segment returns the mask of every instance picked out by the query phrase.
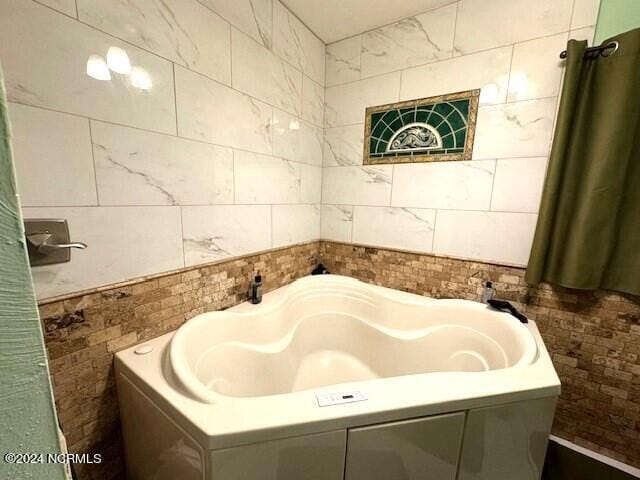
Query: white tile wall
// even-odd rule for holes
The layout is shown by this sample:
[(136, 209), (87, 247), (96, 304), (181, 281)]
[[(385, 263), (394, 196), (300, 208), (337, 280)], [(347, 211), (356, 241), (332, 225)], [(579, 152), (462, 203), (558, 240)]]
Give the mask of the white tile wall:
[(321, 166), (323, 161), (322, 159), (323, 155), (322, 151), (323, 145), (323, 129), (305, 121), (301, 121), (296, 117), (282, 111), (273, 110), (273, 154), (289, 160)]
[(399, 22), (364, 33), (362, 37), (361, 73), (362, 77), (366, 77), (428, 63), (439, 60), (450, 58), (452, 54), (457, 4), (452, 4), (447, 6), (405, 19)]
[(320, 237), (320, 205), (272, 205), (273, 237), (273, 245), (277, 247), (297, 243), (306, 242)]
[(75, 0), (38, 0), (40, 4), (46, 5), (65, 14), (73, 17), (77, 17), (76, 12), (76, 4)]
[(197, 2), (180, 0), (165, 0), (161, 2), (151, 2), (147, 0), (130, 0), (123, 2), (108, 0), (77, 0), (78, 14), (80, 20), (101, 30), (205, 75), (226, 84), (230, 84), (231, 77), (230, 64), (230, 25), (212, 11)]
[[(547, 161), (562, 72), (557, 56), (568, 38), (592, 38), (599, 0), (460, 0), (326, 46), (277, 0), (132, 0), (128, 3), (90, 0), (66, 0), (6, 0), (0, 3), (0, 56), (9, 96), (19, 182), (26, 216), (67, 216), (74, 239), (89, 242), (89, 250), (75, 253), (72, 263), (33, 270), (39, 297), (47, 297), (180, 267), (313, 239), (322, 238), (518, 264), (526, 264)], [(474, 88), (482, 89), (473, 162), (362, 167), (364, 109), (369, 106)], [(89, 55), (105, 56), (111, 45), (125, 49), (133, 65), (147, 70), (152, 84), (148, 91), (135, 87), (128, 76), (111, 71), (111, 81), (96, 80), (85, 73)]]
[[(64, 294), (154, 273), (319, 238), (322, 167), (325, 59), (325, 46), (277, 0), (130, 0), (121, 3), (108, 0), (8, 0), (0, 2), (0, 57), (9, 96), (18, 178), (24, 206), (26, 217), (67, 217), (73, 239), (89, 243), (88, 250), (75, 252), (71, 263), (33, 269), (39, 298)], [(147, 70), (152, 87), (144, 90), (135, 86), (131, 76), (110, 71), (110, 80), (100, 80), (86, 75), (89, 55), (105, 56), (112, 45), (124, 49), (132, 65)]]
[(306, 120), (318, 126), (323, 126), (324, 106), (324, 87), (305, 75), (303, 75), (302, 84), (302, 117)]
[[(3, 0), (0, 4), (0, 59), (4, 71), (8, 99), (15, 102), (156, 131), (175, 134), (175, 107), (172, 65), (169, 61), (108, 35), (30, 0)], [(132, 63), (147, 70), (153, 83), (152, 91), (145, 91), (132, 87), (128, 77), (114, 73), (110, 81), (102, 81), (89, 77), (86, 73), (87, 58), (94, 54), (105, 56), (110, 46), (118, 46), (126, 51)]]
[(400, 82), (400, 72), (364, 79), (359, 81), (326, 88), (325, 94), (325, 128), (354, 124), (364, 123), (364, 114), (366, 107), (398, 101)]
[(217, 205), (215, 206), (192, 206), (182, 207), (182, 235), (184, 243), (184, 263), (188, 266), (222, 259), (268, 249), (272, 247), (271, 232), (271, 207), (267, 205)]
[(321, 238), (331, 240), (346, 242), (350, 242), (352, 237), (353, 213), (354, 207), (350, 205), (331, 205), (323, 204), (321, 214)]
[(110, 124), (95, 121), (91, 121), (91, 129), (99, 199), (100, 205), (171, 205), (224, 204), (233, 203), (233, 153), (231, 148)]
[(281, 158), (241, 151), (236, 151), (234, 157), (235, 197), (236, 203), (247, 204), (298, 203), (301, 197), (301, 164), (287, 160)]
[(473, 158), (478, 159), (537, 156), (547, 155), (550, 147), (557, 99), (553, 98), (540, 99), (480, 107), (478, 113)]
[(597, 17), (600, 4), (600, 0), (575, 0), (571, 22), (571, 30), (576, 29), (593, 26), (596, 22)]
[(332, 128), (325, 128), (324, 133), (323, 156), (325, 166), (336, 166), (361, 165), (363, 161), (364, 124), (356, 124), (354, 125), (344, 126)]
[[(462, 0), (326, 46), (325, 132), (323, 153), (322, 216), (321, 236), (328, 239), (520, 265), (526, 264), (533, 235), (550, 148), (563, 67), (558, 56), (569, 38), (591, 39), (598, 9), (599, 0)], [(473, 89), (482, 89), (472, 161), (456, 162), (362, 166), (365, 107)]]
[(232, 146), (249, 150), (268, 153), (272, 151), (272, 140), (271, 127), (273, 107), (261, 101), (181, 67), (175, 67), (178, 136), (223, 145)]
[(538, 213), (547, 164), (547, 157), (529, 158), (501, 159), (497, 161), (491, 204), (491, 210), (510, 212), (523, 212)]
[(526, 265), (535, 229), (537, 215), (526, 213), (485, 212), (457, 210), (438, 210), (434, 235), (433, 251), (437, 254), (502, 263)]
[(595, 26), (589, 26), (591, 27), (586, 27), (573, 30), (569, 31), (569, 39), (574, 39), (580, 41), (586, 40), (589, 43), (587, 44), (592, 46), (595, 33)]
[(362, 35), (357, 35), (327, 46), (326, 53), (326, 87), (361, 79), (361, 59)]
[(379, 166), (326, 167), (323, 171), (322, 188), (322, 196), (323, 202), (333, 204), (370, 205), (390, 205), (393, 167), (389, 164)]
[(278, 0), (273, 1), (273, 48), (274, 52), (318, 83), (324, 85), (325, 73), (325, 47), (322, 41), (314, 34)]
[(85, 250), (72, 250), (70, 263), (39, 267), (32, 270), (37, 297), (44, 298), (118, 282), (126, 279), (175, 269), (183, 266), (183, 256), (180, 207), (171, 206), (151, 207), (71, 207), (23, 208), (24, 218), (67, 218), (72, 241), (85, 241), (89, 247)]
[(84, 118), (18, 104), (10, 103), (9, 110), (13, 133), (13, 147), (22, 206), (46, 206), (50, 205), (69, 206), (84, 206), (97, 205), (96, 183), (92, 156), (89, 121)]
[(445, 92), (454, 92), (481, 88), (480, 104), (492, 104), (504, 102), (506, 98), (513, 47), (509, 46), (468, 55), (404, 70), (402, 76), (400, 100), (407, 100), (439, 95)]
[(459, 0), (458, 5), (458, 11), (454, 47), (458, 54), (466, 54), (477, 51), (484, 50), (546, 36), (569, 30), (574, 0), (537, 0), (533, 2), (529, 0)]
[(269, 49), (272, 44), (272, 0), (197, 0), (201, 3), (206, 6), (229, 22), (229, 23), (253, 38)]
[(513, 47), (513, 54), (507, 101), (518, 101), (558, 96), (559, 92), (564, 62), (559, 58), (558, 53), (566, 48), (568, 37), (567, 32), (517, 44)]
[(288, 112), (300, 116), (302, 108), (302, 73), (248, 36), (234, 28), (232, 32), (232, 86), (236, 89)]
[(488, 210), (490, 204), (492, 187), (494, 180), (495, 161), (487, 160), (483, 161), (446, 162), (399, 164), (394, 166), (393, 187), (391, 205), (399, 207), (436, 208), (472, 210)]
[(431, 252), (435, 219), (435, 209), (375, 207), (356, 206), (353, 212), (353, 222), (352, 243), (370, 245), (422, 252)]
[(303, 164), (300, 164), (300, 203), (305, 204), (315, 204), (321, 202), (322, 190), (322, 167)]

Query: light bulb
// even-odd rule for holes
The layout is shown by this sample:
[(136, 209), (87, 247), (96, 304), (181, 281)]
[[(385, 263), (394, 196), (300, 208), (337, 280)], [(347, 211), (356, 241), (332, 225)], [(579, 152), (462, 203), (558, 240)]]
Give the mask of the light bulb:
[(148, 72), (142, 67), (134, 66), (131, 71), (130, 79), (133, 86), (138, 88), (142, 90), (148, 90), (152, 88), (152, 81), (150, 76)]
[(130, 60), (127, 54), (124, 50), (120, 48), (115, 46), (111, 46), (108, 50), (107, 55), (107, 64), (110, 69), (114, 72), (127, 75), (131, 73), (131, 65)]
[(86, 71), (87, 75), (95, 79), (105, 81), (111, 80), (111, 75), (108, 68), (104, 58), (98, 55), (94, 54), (88, 58), (86, 67)]

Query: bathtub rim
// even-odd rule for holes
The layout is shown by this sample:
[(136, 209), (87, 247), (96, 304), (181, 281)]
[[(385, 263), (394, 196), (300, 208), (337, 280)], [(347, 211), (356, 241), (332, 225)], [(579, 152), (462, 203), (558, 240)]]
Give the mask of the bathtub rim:
[[(520, 368), (483, 372), (484, 377), (470, 377), (459, 381), (465, 388), (451, 388), (451, 373), (432, 373), (386, 378), (357, 383), (370, 384), (367, 389), (369, 401), (324, 407), (317, 407), (315, 394), (330, 391), (347, 391), (352, 384), (343, 384), (346, 388), (322, 387), (317, 389), (267, 397), (251, 397), (246, 401), (221, 404), (209, 404), (198, 401), (172, 379), (166, 364), (167, 347), (176, 332), (171, 332), (117, 353), (115, 357), (116, 380), (120, 389), (119, 376), (126, 377), (179, 425), (207, 449), (226, 448), (265, 441), (400, 420), (511, 403), (523, 400), (560, 395), (560, 381), (554, 369), (535, 322), (530, 321), (527, 327), (535, 339), (538, 349), (538, 356), (532, 364)], [(142, 345), (151, 345), (154, 351), (146, 355), (135, 355), (134, 350)], [(252, 308), (252, 304), (244, 303), (232, 308), (239, 310)], [(438, 387), (442, 388), (437, 397), (428, 397)], [(271, 292), (265, 295), (265, 302), (271, 296)]]
[[(213, 404), (235, 401), (242, 401), (274, 395), (285, 395), (299, 392), (284, 392), (266, 395), (242, 396), (225, 395), (206, 386), (199, 377), (197, 364), (194, 368), (189, 365), (186, 356), (193, 328), (197, 332), (208, 327), (210, 322), (223, 321), (240, 321), (258, 314), (269, 315), (306, 295), (305, 287), (309, 284), (318, 289), (315, 294), (342, 288), (351, 289), (348, 293), (357, 295), (373, 301), (380, 300), (398, 304), (432, 307), (439, 306), (463, 308), (471, 313), (476, 312), (486, 315), (487, 311), (512, 331), (525, 346), (520, 358), (513, 364), (503, 369), (519, 368), (534, 362), (538, 354), (539, 347), (526, 326), (507, 313), (495, 311), (480, 303), (461, 299), (436, 299), (369, 284), (353, 278), (339, 275), (320, 275), (303, 277), (270, 293), (268, 301), (263, 304), (204, 313), (192, 318), (176, 330), (168, 348), (171, 367), (181, 384), (189, 393), (202, 402)], [(367, 319), (358, 318), (363, 324), (382, 333), (388, 330), (391, 337), (402, 330), (378, 324)], [(288, 348), (298, 329), (307, 318), (302, 317), (291, 324), (288, 330), (282, 332), (282, 338), (290, 337), (284, 349)], [(497, 340), (470, 326), (451, 323), (453, 327), (467, 328), (495, 343), (502, 349), (502, 344)], [(259, 350), (259, 346), (247, 343), (247, 350)], [(443, 324), (428, 327), (432, 332), (447, 325)], [(198, 364), (205, 354), (215, 347), (210, 347), (201, 354)], [(341, 383), (335, 383), (328, 388), (340, 388)], [(319, 390), (324, 388), (319, 386), (308, 390)], [(264, 343), (265, 348), (274, 343)], [(424, 372), (430, 374), (444, 372)], [(350, 383), (362, 383), (358, 381)]]

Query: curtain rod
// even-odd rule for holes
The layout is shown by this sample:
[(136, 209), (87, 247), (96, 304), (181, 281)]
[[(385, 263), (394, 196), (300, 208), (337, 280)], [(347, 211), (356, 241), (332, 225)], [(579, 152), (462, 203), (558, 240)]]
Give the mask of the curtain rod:
[[(613, 41), (605, 45), (602, 45), (594, 47), (590, 47), (585, 50), (585, 56), (586, 56), (592, 53), (598, 53), (605, 57), (611, 55), (617, 51), (619, 47), (619, 43), (617, 41)], [(567, 50), (565, 50), (560, 53), (559, 57), (564, 60), (567, 56)], [(608, 51), (612, 49), (612, 51)]]

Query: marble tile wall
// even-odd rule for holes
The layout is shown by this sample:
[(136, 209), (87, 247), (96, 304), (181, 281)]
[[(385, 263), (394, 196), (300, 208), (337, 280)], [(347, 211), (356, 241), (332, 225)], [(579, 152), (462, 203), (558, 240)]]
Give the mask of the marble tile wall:
[[(187, 266), (293, 242), (324, 238), (525, 265), (550, 146), (563, 66), (557, 57), (569, 37), (591, 39), (599, 0), (544, 0), (531, 5), (526, 0), (457, 0), (409, 18), (326, 46), (277, 0), (129, 0), (123, 3), (106, 0), (8, 0), (0, 6), (0, 57), (7, 80), (19, 182), (24, 206), (41, 215), (87, 217), (70, 226), (75, 239), (96, 235), (109, 239), (99, 252), (73, 252), (78, 265), (91, 266), (95, 256), (113, 267), (106, 277), (120, 281), (150, 272), (143, 262), (121, 270), (122, 259), (116, 249), (126, 217), (146, 211), (141, 207), (168, 207), (179, 216), (179, 229), (168, 220), (161, 233), (183, 239), (173, 264)], [(473, 162), (362, 167), (364, 108), (372, 105), (470, 89), (482, 88)], [(104, 56), (111, 45), (125, 49), (133, 65), (145, 68), (152, 80), (151, 90), (133, 88), (127, 76), (112, 72), (110, 81), (99, 81), (85, 74), (87, 58), (93, 54)], [(40, 299), (104, 285), (70, 265), (33, 270)], [(147, 230), (131, 236), (131, 250), (148, 252), (159, 233)], [(294, 229), (287, 228), (284, 218), (302, 220)], [(133, 208), (118, 222), (115, 212)], [(398, 222), (411, 233), (398, 235)], [(10, 46), (22, 44), (20, 54)]]
[[(73, 251), (71, 263), (33, 269), (37, 293), (40, 300), (157, 273), (320, 238), (320, 209), (323, 136), (325, 45), (277, 0), (41, 0), (5, 0), (0, 3), (0, 61), (5, 75), (19, 183), (25, 217), (67, 217), (73, 239), (89, 243), (87, 251)], [(111, 80), (99, 80), (87, 75), (87, 61), (92, 54), (105, 58), (111, 46), (125, 50), (133, 67), (144, 69), (151, 81), (150, 89), (137, 88), (134, 76), (110, 71)]]
[[(563, 69), (559, 56), (569, 38), (592, 39), (600, 0), (458, 0), (380, 28), (327, 45), (323, 162), (321, 235), (323, 239), (523, 266), (527, 263), (549, 153)], [(465, 162), (362, 166), (364, 109), (370, 106), (477, 88), (481, 91), (473, 160)]]

